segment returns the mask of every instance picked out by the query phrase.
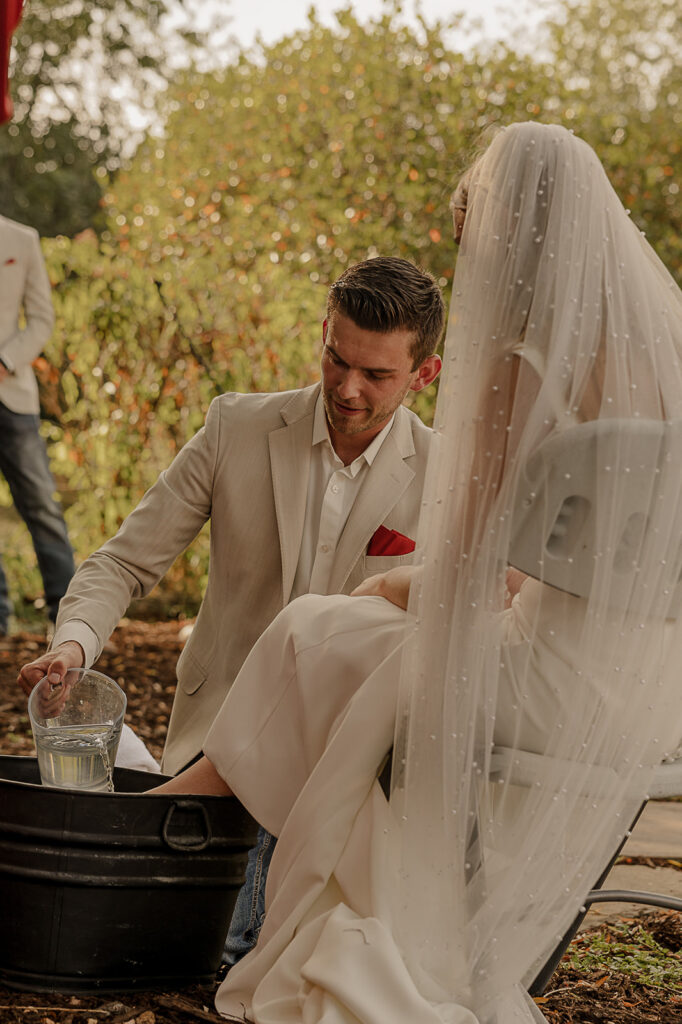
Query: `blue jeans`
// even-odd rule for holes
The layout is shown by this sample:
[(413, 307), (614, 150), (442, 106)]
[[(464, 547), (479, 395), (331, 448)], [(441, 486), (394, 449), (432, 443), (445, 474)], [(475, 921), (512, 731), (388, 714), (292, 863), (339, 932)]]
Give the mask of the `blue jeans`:
[[(44, 586), (46, 603), (50, 620), (55, 621), (59, 604), (75, 571), (73, 553), (60, 507), (54, 498), (55, 484), (50, 470), (45, 443), (39, 433), (39, 419), (37, 415), (15, 413), (0, 402), (0, 470), (6, 479), (16, 508), (30, 532)], [(0, 562), (0, 631), (6, 631), (12, 608), (5, 575)]]
[(271, 858), (276, 842), (276, 838), (259, 826), (256, 844), (249, 852), (244, 884), (239, 892), (224, 947), (223, 962), (231, 967), (255, 946), (265, 915), (265, 886)]

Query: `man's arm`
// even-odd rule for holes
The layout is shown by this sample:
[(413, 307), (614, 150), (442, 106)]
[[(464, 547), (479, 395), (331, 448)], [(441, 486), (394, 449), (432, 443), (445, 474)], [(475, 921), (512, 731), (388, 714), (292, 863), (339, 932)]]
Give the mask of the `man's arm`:
[[(220, 430), (220, 408), (213, 402), (204, 428), (184, 446), (168, 470), (164, 472), (125, 521), (116, 535), (82, 563), (60, 604), (52, 650), (21, 669), (18, 682), (28, 693), (48, 667), (56, 672), (94, 662), (132, 600), (146, 595), (165, 573), (175, 559), (190, 543), (210, 516), (217, 448)], [(68, 655), (68, 664), (55, 665), (55, 656)], [(84, 631), (95, 641), (90, 649)]]
[(28, 261), (24, 281), (22, 301), (26, 324), (23, 329), (17, 328), (8, 338), (0, 339), (0, 359), (7, 372), (12, 374), (24, 366), (29, 364), (37, 357), (52, 333), (55, 318), (53, 308), (50, 283), (43, 258), (38, 235), (32, 231), (30, 235)]
[(99, 643), (97, 655), (131, 602), (147, 595), (165, 574), (176, 558), (192, 541), (210, 516), (213, 481), (213, 461), (206, 433), (203, 429), (181, 451), (170, 468), (164, 472), (125, 521), (117, 533), (80, 566), (60, 604), (56, 625), (55, 642), (60, 643), (78, 636), (68, 635), (68, 622), (75, 620), (88, 625), (97, 636)]

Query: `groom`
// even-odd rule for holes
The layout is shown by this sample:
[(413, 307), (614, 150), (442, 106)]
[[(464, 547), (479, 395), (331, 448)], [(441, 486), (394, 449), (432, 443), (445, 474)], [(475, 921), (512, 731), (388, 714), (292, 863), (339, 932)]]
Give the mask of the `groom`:
[[(444, 304), (434, 279), (404, 259), (380, 257), (351, 266), (330, 289), (322, 332), (321, 384), (279, 394), (225, 394), (212, 402), (204, 427), (181, 451), (112, 538), (82, 564), (61, 604), (52, 649), (22, 669), (18, 679), (26, 692), (48, 671), (60, 679), (67, 668), (93, 663), (132, 599), (146, 595), (207, 521), (211, 521), (210, 562), (206, 592), (194, 628), (177, 665), (178, 682), (161, 769), (173, 775), (197, 757), (209, 727), (250, 648), (281, 609), (295, 597), (308, 593), (349, 593), (368, 576), (411, 561), (431, 431), (401, 404), (409, 391), (420, 391), (437, 377), (441, 363), (435, 351), (444, 329)], [(267, 849), (261, 845), (251, 872), (259, 876)]]

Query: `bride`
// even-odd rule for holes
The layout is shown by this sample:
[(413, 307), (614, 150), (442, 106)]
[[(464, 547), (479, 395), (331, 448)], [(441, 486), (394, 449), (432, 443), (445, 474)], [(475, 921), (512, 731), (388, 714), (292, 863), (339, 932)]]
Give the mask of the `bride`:
[[(418, 545), (419, 562), (405, 610), (379, 596), (302, 597), (283, 611), (251, 651), (206, 740), (203, 759), (158, 791), (233, 793), (278, 840), (267, 883), (265, 920), (256, 948), (232, 969), (217, 994), (216, 1007), (228, 1019), (266, 1024), (505, 1024), (544, 1019), (526, 989), (572, 919), (632, 820), (656, 765), (678, 740), (682, 708), (677, 676), (682, 650), (678, 611), (682, 562), (680, 461), (665, 454), (638, 470), (649, 540), (634, 543), (634, 558), (619, 563), (617, 526), (632, 468), (626, 439), (640, 423), (665, 431), (682, 418), (682, 294), (620, 204), (591, 148), (562, 127), (525, 123), (502, 129), (468, 174), (454, 198), (455, 230), (461, 237)], [(509, 569), (515, 514), (530, 500), (528, 469), (560, 435), (604, 420), (612, 443), (595, 442), (595, 569), (579, 597)], [(529, 755), (539, 767), (529, 783), (495, 767), (500, 744), (514, 765)], [(392, 747), (391, 794), (387, 801), (376, 777)], [(373, 585), (399, 602), (390, 579)]]

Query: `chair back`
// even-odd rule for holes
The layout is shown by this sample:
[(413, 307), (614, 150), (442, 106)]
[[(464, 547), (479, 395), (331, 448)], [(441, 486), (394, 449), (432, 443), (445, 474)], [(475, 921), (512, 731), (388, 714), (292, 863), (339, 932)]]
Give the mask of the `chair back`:
[[(615, 581), (608, 602), (622, 606), (629, 602), (639, 566), (649, 553), (651, 545), (664, 546), (668, 571), (663, 585), (667, 616), (675, 616), (682, 606), (682, 421), (671, 422), (639, 419), (589, 421), (548, 437), (528, 462), (513, 518), (510, 564), (535, 578), (576, 596), (588, 597), (600, 566), (607, 567)], [(596, 528), (597, 498), (604, 498), (608, 472), (612, 470), (614, 483), (618, 488), (618, 501), (614, 503), (611, 535), (617, 539), (608, 549), (600, 549)], [(661, 508), (675, 508), (671, 537), (661, 538), (658, 526), (652, 523), (651, 509), (661, 502)], [(661, 472), (662, 466), (678, 468), (678, 472)]]

